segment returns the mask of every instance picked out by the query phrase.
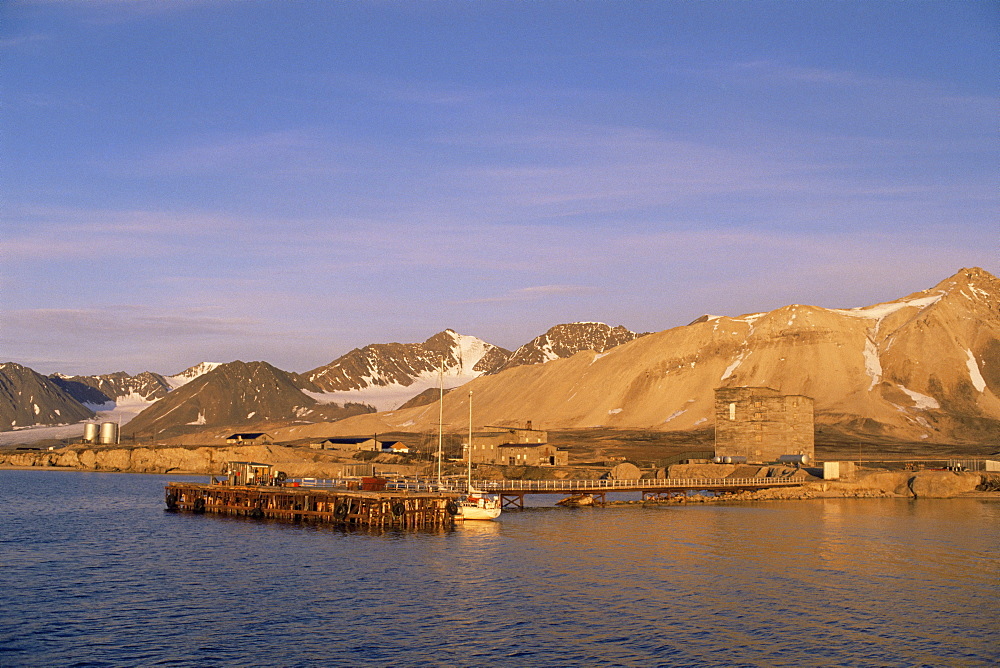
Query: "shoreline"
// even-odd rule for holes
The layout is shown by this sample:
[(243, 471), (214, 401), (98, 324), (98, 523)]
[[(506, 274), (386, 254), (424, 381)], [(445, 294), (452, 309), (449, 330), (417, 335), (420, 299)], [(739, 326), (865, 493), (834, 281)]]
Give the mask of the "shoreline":
[[(956, 499), (1000, 500), (1000, 472), (957, 472), (937, 470), (912, 471), (862, 470), (851, 480), (807, 480), (801, 486), (772, 488), (715, 495), (701, 494), (688, 494), (638, 500), (615, 500), (604, 503), (608, 507), (649, 506), (668, 506), (753, 503), (767, 501), (802, 501), (845, 498), (862, 499), (878, 498), (915, 499)], [(108, 467), (62, 466), (48, 462), (31, 465), (0, 462), (0, 471), (52, 471), (91, 473), (118, 473), (169, 476), (212, 476), (212, 472), (171, 467), (167, 470), (141, 470)], [(986, 484), (987, 489), (978, 489)]]

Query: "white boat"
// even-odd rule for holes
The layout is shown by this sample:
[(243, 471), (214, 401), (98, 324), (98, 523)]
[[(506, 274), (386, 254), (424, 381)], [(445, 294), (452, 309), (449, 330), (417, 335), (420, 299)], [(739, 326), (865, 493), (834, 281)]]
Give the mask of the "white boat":
[(458, 500), (458, 513), (455, 517), (456, 520), (495, 520), (501, 513), (501, 501), (499, 497), (488, 495), (472, 487), (471, 469), (472, 447), (473, 440), (472, 429), (472, 391), (469, 391), (469, 435), (466, 454), (467, 466), (467, 490), (465, 495)]
[(495, 520), (501, 513), (500, 498), (492, 497), (474, 489), (470, 486), (466, 495), (459, 499), (458, 506), (459, 514), (454, 518), (458, 520)]

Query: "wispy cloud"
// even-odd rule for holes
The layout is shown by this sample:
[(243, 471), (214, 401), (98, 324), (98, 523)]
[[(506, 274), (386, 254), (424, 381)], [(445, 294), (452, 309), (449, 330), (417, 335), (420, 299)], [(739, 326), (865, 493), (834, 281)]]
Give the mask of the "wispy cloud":
[(10, 207), (6, 222), (8, 228), (0, 243), (0, 254), (8, 260), (56, 260), (75, 257), (129, 258), (174, 252), (179, 238), (193, 242), (199, 238), (222, 235), (244, 229), (248, 222), (232, 215), (195, 212), (176, 212), (153, 210), (117, 210), (25, 205)]
[(18, 4), (63, 6), (80, 16), (81, 20), (98, 25), (110, 25), (123, 23), (152, 16), (177, 13), (205, 4), (223, 4), (232, 0), (172, 0), (165, 2), (161, 0), (20, 0)]
[(33, 32), (24, 35), (0, 38), (0, 48), (14, 48), (33, 43), (49, 41), (53, 38), (50, 34), (37, 32)]
[(513, 290), (498, 296), (464, 300), (460, 300), (455, 303), (464, 304), (479, 304), (536, 301), (567, 295), (577, 295), (591, 293), (597, 291), (593, 286), (571, 285), (544, 285), (527, 287)]
[(55, 337), (86, 337), (111, 335), (125, 339), (132, 337), (190, 336), (234, 334), (260, 324), (250, 319), (212, 316), (202, 313), (197, 309), (184, 309), (176, 311), (166, 311), (131, 305), (122, 305), (103, 308), (71, 309), (23, 309), (8, 311), (2, 314), (6, 336), (16, 337), (30, 331), (33, 337), (45, 332)]
[(305, 173), (315, 173), (329, 170), (331, 156), (344, 152), (334, 150), (329, 141), (309, 130), (297, 129), (248, 134), (222, 134), (213, 136), (187, 138), (183, 144), (131, 160), (121, 160), (119, 166), (125, 172), (132, 173), (136, 170), (149, 175), (194, 174), (234, 174), (265, 171), (270, 174)]
[(751, 75), (759, 80), (762, 76), (774, 82), (815, 83), (845, 87), (867, 86), (885, 84), (886, 80), (876, 77), (866, 76), (854, 71), (824, 68), (800, 66), (777, 60), (756, 60), (739, 62), (732, 64), (731, 71), (742, 76)]

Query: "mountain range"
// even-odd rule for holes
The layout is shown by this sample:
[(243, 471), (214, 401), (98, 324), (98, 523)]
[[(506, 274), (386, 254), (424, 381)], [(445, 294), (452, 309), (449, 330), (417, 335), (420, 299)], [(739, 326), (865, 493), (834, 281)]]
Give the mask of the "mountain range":
[[(803, 394), (814, 398), (817, 427), (859, 438), (881, 438), (920, 443), (1000, 443), (1000, 280), (980, 268), (964, 269), (930, 289), (888, 302), (860, 308), (834, 309), (794, 304), (768, 312), (734, 316), (704, 316), (687, 325), (643, 336), (601, 352), (585, 351), (540, 365), (519, 366), (471, 381), (463, 388), (473, 393), (475, 425), (532, 423), (551, 430), (597, 428), (684, 431), (712, 428), (714, 417), (714, 390), (719, 387), (767, 386), (787, 394)], [(336, 435), (399, 431), (424, 432), (435, 430), (440, 412), (435, 404), (365, 415), (309, 429), (296, 428), (294, 433)], [(469, 413), (469, 392), (446, 394), (442, 413), (446, 424), (463, 425)]]
[[(514, 365), (545, 361), (592, 348), (601, 351), (641, 335), (599, 323), (577, 323), (557, 326), (512, 352), (474, 337), (445, 330), (420, 343), (372, 344), (349, 352), (326, 365), (301, 374), (284, 371), (264, 362), (201, 363), (170, 377), (147, 371), (133, 376), (121, 372), (92, 376), (41, 375), (31, 372), (34, 384), (47, 388), (48, 394), (30, 393), (32, 397), (58, 397), (57, 407), (76, 402), (85, 419), (93, 418), (96, 411), (114, 412), (118, 416), (138, 413), (127, 426), (130, 433), (163, 434), (204, 426), (249, 425), (282, 420), (327, 421), (363, 412), (396, 408), (432, 387), (454, 388), (482, 375), (493, 374)], [(57, 412), (40, 412), (33, 421), (16, 390), (0, 397), (0, 431), (38, 425), (66, 423)], [(10, 362), (11, 375), (0, 368), (0, 381), (16, 389), (24, 373), (13, 374), (14, 369), (30, 370)]]
[[(466, 387), (474, 393), (476, 424), (519, 424), (528, 421), (547, 429), (611, 428), (674, 431), (705, 429), (712, 425), (714, 388), (755, 384), (814, 398), (817, 424), (861, 437), (877, 436), (917, 442), (981, 442), (1000, 437), (1000, 280), (980, 268), (964, 269), (930, 289), (877, 305), (842, 310), (794, 304), (768, 312), (731, 316), (704, 316), (687, 325), (645, 335), (595, 322), (558, 325), (513, 352), (447, 329), (418, 344), (374, 344), (351, 351), (328, 364), (298, 375), (261, 362), (198, 365), (176, 375), (42, 376), (11, 362), (0, 366), (0, 430), (89, 419), (95, 410), (134, 401), (142, 410), (123, 431), (144, 435), (183, 433), (213, 427), (244, 429), (263, 425), (280, 440), (282, 428), (325, 436), (436, 430), (439, 388)], [(469, 413), (468, 392), (446, 394), (443, 409), (446, 423), (463, 425)]]

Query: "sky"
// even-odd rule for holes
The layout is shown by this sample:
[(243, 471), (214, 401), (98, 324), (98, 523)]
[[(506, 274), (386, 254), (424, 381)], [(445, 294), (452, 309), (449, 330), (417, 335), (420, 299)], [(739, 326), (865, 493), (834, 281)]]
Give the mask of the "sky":
[(178, 372), (201, 361), (264, 360), (288, 371), (307, 371), (368, 343), (422, 341), (447, 327), (512, 350), (560, 322), (595, 321), (656, 332), (688, 323), (703, 314), (738, 315), (799, 303), (834, 308), (865, 306), (931, 287), (966, 266), (1000, 274), (999, 4), (994, 2), (754, 2), (504, 1), (8, 0), (0, 3), (0, 361), (14, 361), (43, 373)]

